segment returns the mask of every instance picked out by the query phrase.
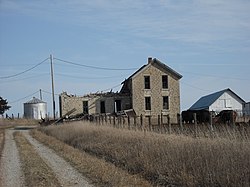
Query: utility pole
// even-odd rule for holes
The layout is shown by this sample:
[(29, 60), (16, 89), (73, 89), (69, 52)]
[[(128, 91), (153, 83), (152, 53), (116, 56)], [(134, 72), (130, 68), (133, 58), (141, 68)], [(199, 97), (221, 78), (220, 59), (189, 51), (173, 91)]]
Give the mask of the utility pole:
[(54, 84), (53, 69), (53, 56), (51, 53), (50, 57), (51, 67), (51, 74), (52, 88), (52, 99), (53, 113), (53, 118), (55, 121), (55, 99), (54, 88)]
[(39, 92), (40, 90), (40, 100), (42, 100), (42, 90), (40, 88)]

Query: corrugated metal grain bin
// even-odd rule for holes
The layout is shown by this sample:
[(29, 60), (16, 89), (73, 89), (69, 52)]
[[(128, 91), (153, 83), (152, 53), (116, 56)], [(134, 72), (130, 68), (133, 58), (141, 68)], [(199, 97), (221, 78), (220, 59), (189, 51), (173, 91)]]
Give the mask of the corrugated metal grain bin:
[(41, 100), (34, 97), (33, 98), (33, 99), (25, 103), (24, 104), (24, 116), (25, 118), (34, 119), (38, 119), (45, 118), (47, 113), (47, 103)]

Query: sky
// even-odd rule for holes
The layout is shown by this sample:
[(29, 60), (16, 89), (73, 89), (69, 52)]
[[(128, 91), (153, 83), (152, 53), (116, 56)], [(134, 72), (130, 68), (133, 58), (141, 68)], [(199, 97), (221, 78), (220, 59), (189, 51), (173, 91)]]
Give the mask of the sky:
[[(53, 55), (55, 93), (59, 94), (65, 91), (70, 94), (77, 95), (106, 91), (119, 91), (122, 81), (147, 62), (148, 57), (156, 58), (184, 76), (180, 81), (181, 99), (181, 110), (186, 110), (202, 96), (228, 88), (235, 92), (246, 102), (250, 102), (250, 0), (244, 0), (145, 0), (63, 0), (45, 0), (41, 1), (35, 0), (0, 0), (0, 96), (7, 100), (12, 107), (7, 113), (17, 115), (23, 115), (23, 103), (31, 100), (33, 96), (40, 98), (39, 90), (42, 89), (42, 99), (47, 102), (49, 114), (52, 110), (51, 97), (50, 56)], [(56, 95), (56, 110), (58, 113), (58, 95)]]

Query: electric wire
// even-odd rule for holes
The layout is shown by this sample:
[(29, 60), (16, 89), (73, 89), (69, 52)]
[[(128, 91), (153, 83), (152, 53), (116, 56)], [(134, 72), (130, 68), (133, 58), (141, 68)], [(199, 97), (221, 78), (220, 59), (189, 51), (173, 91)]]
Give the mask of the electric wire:
[(7, 76), (4, 76), (0, 77), (0, 79), (5, 79), (15, 77), (23, 74), (29, 71), (30, 71), (38, 66), (42, 64), (50, 58), (46, 58), (46, 59), (42, 61), (34, 66), (26, 70), (19, 73)]
[[(53, 93), (42, 89), (41, 90), (42, 92), (48, 94), (52, 95), (51, 94)], [(61, 94), (56, 94), (55, 92), (55, 95), (59, 96)]]
[(139, 68), (112, 68), (100, 67), (87, 65), (73, 62), (57, 58), (54, 57), (54, 59), (65, 63), (74, 65), (83, 67), (95, 69), (106, 70), (113, 70), (117, 71), (128, 70), (135, 70)]
[(214, 92), (211, 90), (203, 89), (199, 87), (195, 86), (185, 82), (181, 81), (181, 83), (188, 86), (201, 91), (208, 92)]
[(16, 103), (27, 98), (32, 96), (40, 92), (38, 91), (35, 92), (31, 94), (16, 100), (9, 102), (11, 104)]
[[(3, 83), (18, 82), (24, 80), (32, 79), (42, 77), (46, 75), (49, 75), (49, 73), (43, 73), (41, 74), (36, 75), (28, 77), (27, 77), (20, 79), (9, 80), (6, 82), (1, 82), (1, 85)], [(1, 79), (0, 81), (2, 81)]]
[(250, 79), (246, 79), (235, 77), (222, 76), (212, 75), (206, 74), (196, 73), (190, 72), (182, 71), (180, 72), (185, 73), (197, 76), (206, 77), (210, 77), (224, 79), (238, 80), (243, 81), (249, 81)]
[(87, 77), (75, 76), (66, 74), (58, 73), (54, 74), (57, 76), (59, 76), (66, 77), (80, 79), (107, 79), (120, 77), (124, 77), (126, 75), (122, 75), (110, 76), (96, 77)]

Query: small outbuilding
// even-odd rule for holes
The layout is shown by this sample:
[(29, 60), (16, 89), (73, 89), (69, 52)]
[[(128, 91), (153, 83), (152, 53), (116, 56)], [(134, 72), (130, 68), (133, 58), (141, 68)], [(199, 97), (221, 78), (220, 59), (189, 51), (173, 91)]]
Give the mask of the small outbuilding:
[(228, 88), (202, 97), (196, 102), (191, 106), (189, 110), (205, 110), (219, 112), (225, 110), (233, 110), (239, 112), (237, 113), (242, 113), (243, 107), (243, 106), (245, 103), (246, 102), (230, 89)]
[(33, 119), (41, 119), (46, 117), (47, 111), (47, 103), (37, 98), (33, 97), (33, 99), (25, 103), (24, 104), (24, 118)]

